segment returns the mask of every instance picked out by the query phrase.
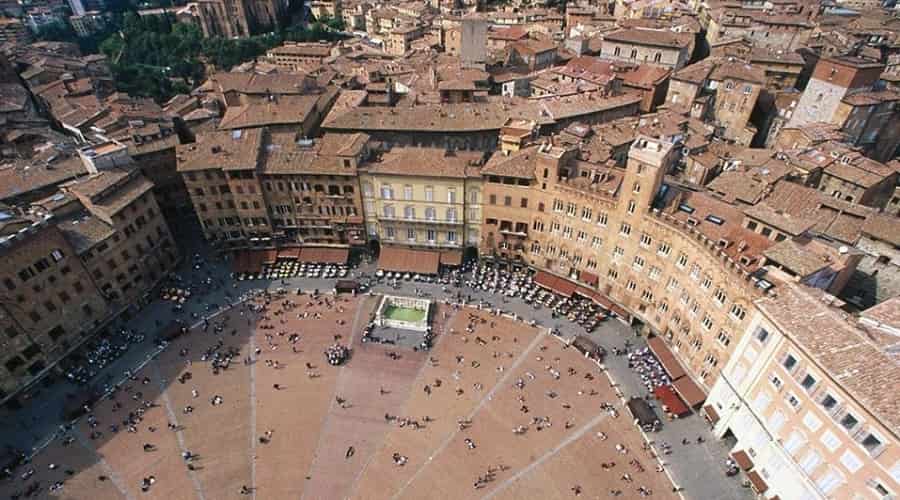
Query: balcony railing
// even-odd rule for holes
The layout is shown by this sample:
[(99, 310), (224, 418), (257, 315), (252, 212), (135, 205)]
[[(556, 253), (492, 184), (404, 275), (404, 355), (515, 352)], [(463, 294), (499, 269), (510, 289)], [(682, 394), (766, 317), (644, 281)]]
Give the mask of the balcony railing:
[(406, 222), (417, 223), (437, 224), (458, 225), (462, 225), (463, 221), (459, 219), (442, 219), (436, 218), (414, 217), (410, 217), (399, 215), (385, 215), (383, 214), (379, 216), (379, 220), (388, 221)]

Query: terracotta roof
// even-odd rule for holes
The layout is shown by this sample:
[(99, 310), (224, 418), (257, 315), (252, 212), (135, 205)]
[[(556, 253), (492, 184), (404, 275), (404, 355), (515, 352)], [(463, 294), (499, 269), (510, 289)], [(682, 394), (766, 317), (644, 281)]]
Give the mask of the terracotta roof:
[(862, 228), (863, 233), (872, 237), (892, 244), (896, 246), (900, 246), (900, 220), (895, 216), (884, 214), (872, 214), (866, 221)]
[(779, 181), (765, 198), (765, 202), (774, 209), (794, 216), (816, 221), (812, 231), (823, 234), (842, 242), (853, 244), (858, 240), (861, 229), (865, 221), (874, 211), (870, 208), (850, 203), (830, 197), (812, 188), (788, 181)]
[(272, 93), (281, 95), (288, 94), (304, 94), (307, 90), (307, 83), (305, 78), (296, 74), (280, 73), (267, 74), (249, 73), (221, 72), (211, 75), (201, 88), (202, 89), (224, 92), (233, 91), (246, 94), (268, 94)]
[(81, 175), (86, 175), (87, 171), (79, 157), (75, 155), (70, 155), (52, 150), (48, 150), (29, 160), (0, 163), (0, 201), (20, 196), (29, 192), (56, 185)]
[(863, 331), (848, 322), (843, 313), (822, 301), (822, 292), (795, 285), (780, 286), (778, 296), (755, 301), (761, 312), (777, 325), (779, 330), (799, 345), (804, 352), (837, 384), (850, 394), (858, 403), (862, 410), (870, 412), (890, 430), (896, 434), (900, 426), (900, 392), (891, 389), (900, 378), (900, 362), (881, 349), (867, 337)]
[(693, 35), (688, 33), (678, 33), (666, 30), (659, 30), (640, 28), (631, 28), (610, 33), (604, 34), (604, 40), (641, 45), (646, 45), (660, 47), (684, 49), (688, 47), (693, 39)]
[(671, 216), (691, 227), (714, 242), (724, 240), (730, 243), (721, 250), (737, 262), (742, 255), (751, 259), (751, 265), (743, 266), (753, 271), (759, 264), (759, 258), (763, 252), (774, 243), (767, 238), (743, 227), (743, 213), (739, 208), (715, 198), (708, 194), (688, 191), (679, 192), (675, 189), (669, 189), (673, 194), (669, 196), (667, 206), (664, 210)]
[(178, 171), (182, 172), (187, 171), (219, 168), (227, 170), (248, 169), (255, 169), (257, 165), (262, 141), (262, 129), (257, 128), (248, 130), (218, 131), (198, 134), (195, 143), (177, 146)]
[(831, 257), (831, 253), (819, 248), (810, 240), (801, 240), (787, 239), (775, 244), (764, 252), (764, 256), (770, 261), (779, 264), (800, 277), (806, 277), (826, 267), (830, 267), (834, 262)]
[(116, 170), (110, 170), (94, 174), (82, 180), (73, 181), (65, 185), (64, 188), (76, 194), (91, 212), (98, 213), (110, 218), (125, 208), (154, 187), (153, 183), (142, 175), (135, 173)]
[(791, 214), (774, 208), (764, 202), (748, 208), (743, 211), (747, 216), (779, 229), (793, 236), (799, 235), (813, 228), (816, 223), (815, 219), (811, 219), (803, 216)]
[(488, 31), (488, 39), (494, 39), (512, 41), (516, 41), (524, 38), (528, 36), (527, 30), (520, 26), (510, 26), (512, 27), (504, 28), (492, 29)]
[(101, 242), (109, 238), (115, 233), (115, 229), (105, 222), (94, 216), (88, 215), (86, 216), (81, 216), (61, 222), (57, 225), (63, 234), (79, 255), (89, 250)]
[(758, 179), (754, 179), (749, 173), (741, 171), (725, 171), (708, 184), (707, 188), (723, 198), (730, 203), (738, 201), (748, 204), (755, 204), (763, 195), (769, 184)]
[(534, 55), (556, 50), (558, 49), (558, 45), (554, 42), (550, 40), (537, 40), (529, 39), (527, 40), (518, 41), (509, 45), (508, 48), (513, 49), (519, 52)]
[(671, 69), (647, 64), (648, 65), (638, 65), (634, 70), (617, 71), (616, 76), (622, 79), (624, 85), (647, 87), (659, 84), (669, 78), (672, 73)]
[(529, 179), (535, 179), (535, 168), (538, 146), (531, 146), (512, 153), (507, 156), (500, 151), (495, 152), (481, 170), (482, 175), (493, 175)]
[(483, 163), (484, 153), (475, 151), (456, 151), (451, 153), (442, 148), (396, 147), (383, 154), (380, 159), (364, 163), (361, 168), (373, 174), (401, 175), (456, 178), (475, 177), (480, 176), (480, 170)]
[(713, 58), (708, 58), (687, 66), (677, 71), (672, 75), (672, 79), (676, 80), (689, 82), (699, 85), (703, 84), (709, 77), (716, 65), (716, 60)]
[(257, 104), (250, 104), (239, 106), (232, 106), (227, 109), (219, 125), (220, 129), (225, 130), (258, 127), (266, 125), (293, 124), (301, 124), (307, 119), (314, 109), (319, 98), (317, 95), (297, 95), (295, 96), (282, 96), (273, 101)]
[(360, 155), (368, 140), (367, 134), (327, 134), (323, 137), (299, 142), (294, 132), (270, 132), (260, 160), (261, 172), (268, 174), (308, 174), (352, 176), (357, 174), (354, 167), (344, 165), (343, 158)]
[[(862, 322), (868, 326), (874, 326), (878, 328), (891, 330), (900, 331), (900, 296), (895, 296), (865, 310), (860, 313), (860, 318)], [(896, 344), (900, 339), (894, 334), (891, 344)]]
[(762, 68), (738, 61), (724, 61), (716, 66), (709, 78), (714, 80), (735, 79), (751, 83), (764, 84), (766, 80), (764, 71)]
[(277, 47), (275, 47), (269, 50), (269, 54), (276, 55), (286, 55), (324, 58), (331, 56), (332, 45), (325, 43), (305, 43), (289, 42)]
[(435, 105), (430, 104), (391, 108), (379, 107), (353, 108), (336, 114), (332, 111), (324, 121), (323, 128), (335, 130), (438, 132), (442, 131), (449, 132), (499, 130), (509, 117), (535, 120), (540, 124), (553, 124), (558, 120), (578, 117), (640, 103), (641, 95), (632, 93), (611, 97), (603, 97), (590, 93), (549, 100), (529, 101), (512, 101), (516, 104), (509, 104), (504, 101), (472, 104), (468, 103)]

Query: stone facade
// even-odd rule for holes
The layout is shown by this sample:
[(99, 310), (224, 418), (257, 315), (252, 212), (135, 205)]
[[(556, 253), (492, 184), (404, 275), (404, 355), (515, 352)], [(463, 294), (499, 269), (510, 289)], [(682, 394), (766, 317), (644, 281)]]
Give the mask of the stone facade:
[[(482, 182), (475, 166), (467, 175), (465, 166), (453, 173), (419, 171), (402, 174), (382, 171), (374, 164), (362, 164), (359, 181), (361, 186), (368, 238), (383, 243), (413, 247), (456, 248), (476, 247), (480, 238), (482, 191)], [(463, 162), (476, 161), (482, 155), (460, 152), (456, 156), (463, 156)], [(419, 148), (396, 148), (402, 156)], [(426, 154), (444, 156), (444, 150), (434, 150)]]
[(0, 303), (0, 323), (4, 346), (0, 368), (0, 399), (5, 400), (13, 393), (34, 380), (71, 350), (82, 342), (111, 312), (110, 305), (96, 286), (89, 271), (60, 231), (49, 217), (45, 220), (10, 221), (4, 224), (4, 231), (28, 228), (25, 232), (0, 235), (0, 248), (4, 262), (0, 277), (2, 296)]
[[(762, 300), (761, 312), (754, 314), (730, 361), (709, 396), (707, 415), (713, 415), (714, 433), (719, 436), (730, 434), (738, 441), (733, 450), (748, 454), (768, 493), (783, 498), (855, 498), (867, 491), (875, 498), (883, 498), (900, 488), (896, 472), (900, 454), (895, 432), (878, 406), (861, 402), (857, 394), (848, 393), (847, 385), (859, 377), (859, 370), (847, 371), (845, 376), (834, 377), (834, 367), (823, 363), (823, 349), (845, 347), (867, 334), (853, 326), (823, 302), (797, 289), (788, 293), (805, 296), (795, 301), (803, 308), (789, 311), (774, 305), (772, 300)], [(892, 364), (875, 347), (867, 344), (866, 353), (843, 351), (849, 364), (858, 366), (870, 362), (882, 366)], [(816, 319), (808, 326), (785, 323), (786, 316), (800, 313)]]
[(204, 232), (205, 238), (226, 248), (261, 247), (309, 243), (345, 246), (363, 244), (363, 214), (356, 169), (367, 153), (367, 135), (328, 136), (315, 140), (297, 140), (294, 134), (255, 129), (244, 131), (229, 131), (200, 134), (197, 143), (179, 147), (179, 169)]
[[(485, 205), (481, 253), (515, 263), (529, 265), (574, 280), (611, 298), (639, 321), (666, 338), (690, 374), (702, 387), (710, 388), (732, 349), (731, 341), (742, 331), (754, 292), (744, 268), (754, 260), (747, 254), (740, 263), (725, 252), (748, 252), (760, 244), (752, 234), (736, 235), (713, 242), (699, 226), (721, 220), (715, 217), (699, 221), (680, 217), (681, 210), (701, 211), (687, 199), (673, 216), (653, 208), (665, 171), (677, 157), (673, 145), (640, 137), (629, 153), (627, 169), (607, 172), (581, 172), (571, 161), (574, 154), (556, 146), (542, 146), (531, 152), (538, 157), (530, 180), (511, 182), (499, 176), (492, 180), (489, 163), (484, 192), (489, 200)], [(726, 219), (724, 206), (698, 196), (696, 203), (704, 202)], [(521, 208), (521, 199), (527, 197), (527, 209)], [(491, 204), (490, 195), (496, 195), (498, 204)], [(511, 197), (508, 208), (504, 197)]]
[(789, 125), (793, 127), (819, 122), (833, 123), (840, 104), (849, 91), (859, 89), (868, 89), (876, 82), (883, 68), (881, 64), (874, 64), (848, 57), (839, 58), (822, 58), (816, 66)]

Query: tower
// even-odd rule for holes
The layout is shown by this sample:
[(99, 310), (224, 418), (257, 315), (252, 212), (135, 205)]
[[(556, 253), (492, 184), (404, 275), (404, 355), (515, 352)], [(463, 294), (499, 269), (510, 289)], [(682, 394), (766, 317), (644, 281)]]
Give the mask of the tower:
[(868, 61), (857, 57), (840, 56), (820, 59), (814, 69), (809, 82), (788, 125), (792, 127), (798, 127), (817, 122), (832, 123), (837, 109), (842, 99), (853, 91), (871, 89), (878, 80), (884, 68), (883, 64)]
[(670, 142), (639, 135), (632, 144), (628, 154), (626, 171), (619, 193), (619, 209), (622, 213), (623, 220), (649, 210), (656, 197), (666, 173), (677, 159), (677, 148)]

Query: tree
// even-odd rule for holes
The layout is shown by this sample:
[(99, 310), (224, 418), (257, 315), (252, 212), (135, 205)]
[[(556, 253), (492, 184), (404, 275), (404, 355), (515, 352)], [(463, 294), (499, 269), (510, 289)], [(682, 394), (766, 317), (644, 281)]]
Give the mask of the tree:
[(71, 42), (75, 41), (77, 39), (77, 35), (69, 24), (65, 22), (57, 20), (41, 26), (36, 32), (36, 38), (40, 40), (50, 41)]
[(342, 17), (333, 17), (325, 15), (317, 22), (322, 25), (323, 25), (329, 29), (335, 31), (343, 32), (345, 28), (345, 24)]

